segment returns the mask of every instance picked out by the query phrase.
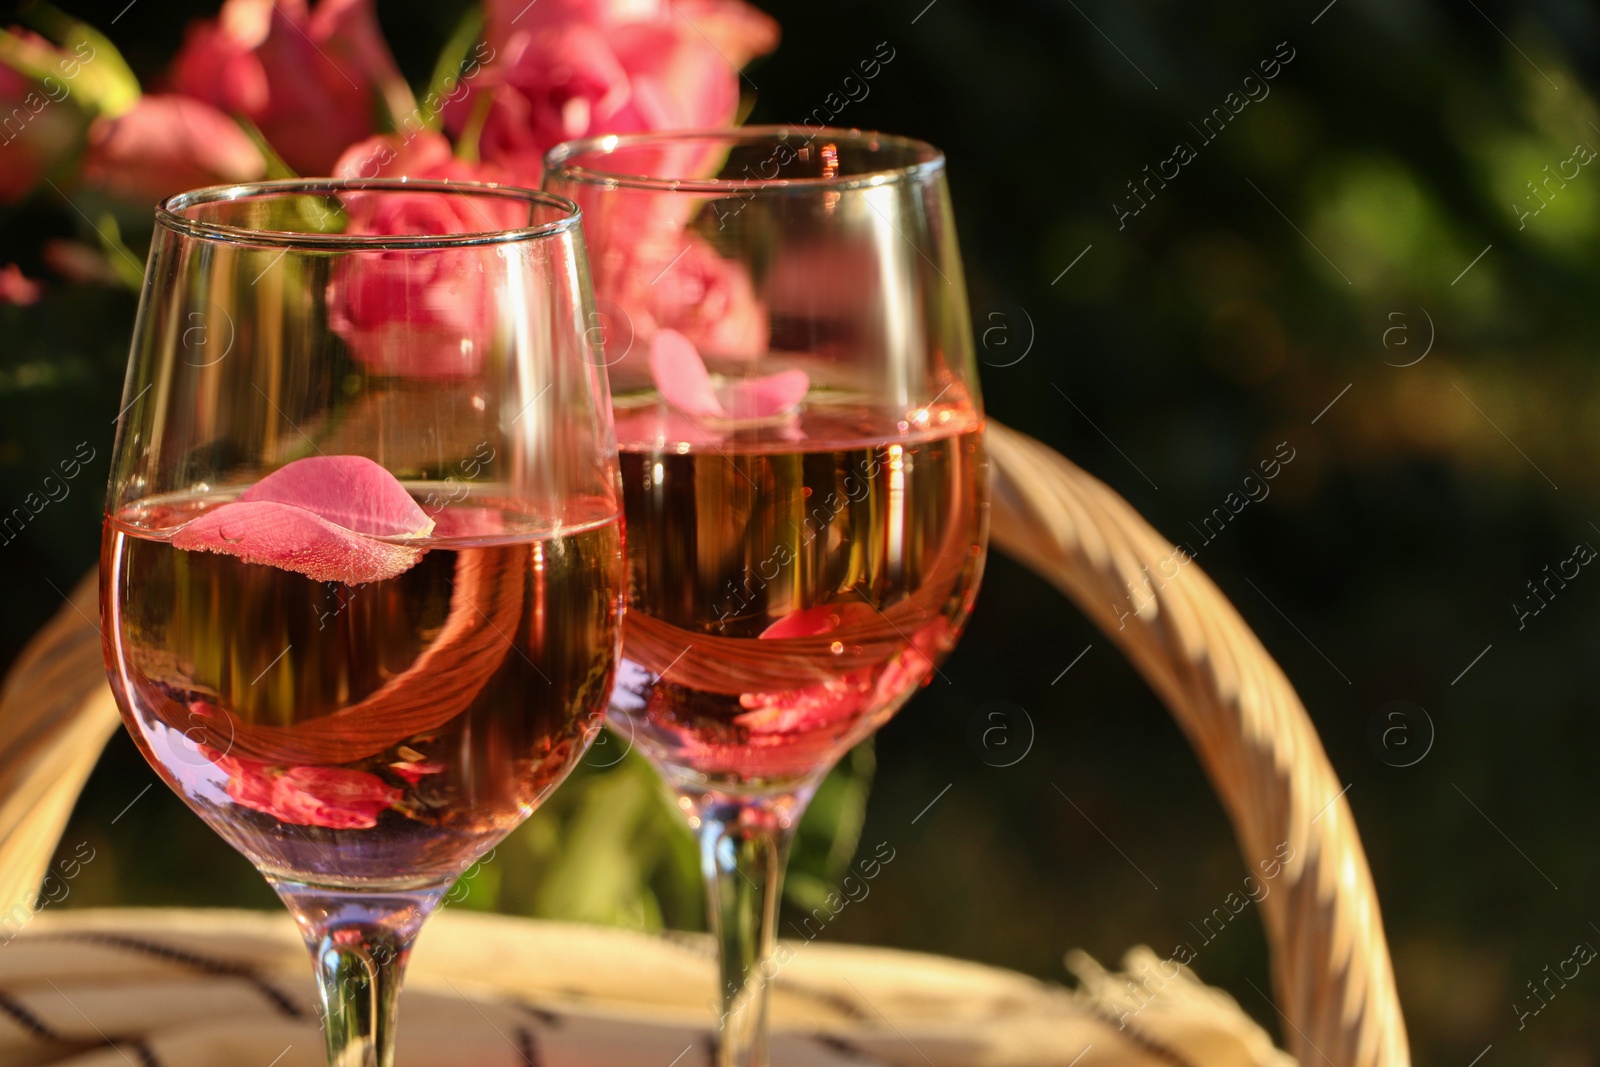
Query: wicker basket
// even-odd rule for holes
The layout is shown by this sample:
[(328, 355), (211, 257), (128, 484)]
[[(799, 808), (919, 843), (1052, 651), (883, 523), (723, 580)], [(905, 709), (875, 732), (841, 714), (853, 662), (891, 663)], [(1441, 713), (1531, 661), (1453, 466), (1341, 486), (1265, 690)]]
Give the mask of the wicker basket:
[[(1147, 579), (1172, 557), (1173, 547), (1110, 489), (1038, 442), (991, 422), (987, 437), (993, 465), (993, 543), (1059, 587), (1127, 654), (1186, 731), (1223, 801), (1248, 864), (1272, 855), (1286, 842), (1294, 850), (1262, 908), (1273, 956), (1275, 993), (1290, 1051), (1303, 1067), (1408, 1067), (1409, 1052), (1372, 879), (1348, 806), (1306, 712), (1283, 673), (1214, 584), (1192, 563), (1165, 584)], [(95, 582), (87, 579), (18, 659), (0, 696), (0, 909), (27, 914), (78, 794), (119, 720), (102, 668)], [(1148, 1062), (1201, 1063), (1172, 1049)], [(1130, 588), (1140, 590), (1137, 613), (1127, 611)], [(1012, 1062), (974, 1052), (969, 1062)], [(1205, 1063), (1262, 1062), (1257, 1059), (1206, 1059)], [(52, 927), (41, 917), (41, 937)]]

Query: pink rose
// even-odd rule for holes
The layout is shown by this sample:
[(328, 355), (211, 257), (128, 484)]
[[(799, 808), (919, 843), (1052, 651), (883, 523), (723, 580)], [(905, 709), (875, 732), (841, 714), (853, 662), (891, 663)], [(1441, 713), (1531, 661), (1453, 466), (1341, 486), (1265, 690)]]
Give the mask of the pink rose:
[[(633, 114), (627, 111), (632, 95), (628, 75), (611, 44), (601, 32), (584, 24), (571, 25), (518, 34), (499, 54), (499, 63), (481, 78), (492, 100), (478, 143), (481, 157), (504, 165), (529, 184), (537, 183), (542, 173), (543, 152), (561, 141), (586, 135), (592, 128), (620, 132), (642, 128)], [(474, 91), (446, 109), (446, 123), (458, 135), (477, 104), (480, 92), (475, 84)]]
[[(495, 323), (494, 279), (500, 273), (485, 266), (498, 255), (494, 249), (466, 247), (418, 255), (403, 251), (366, 253), (342, 258), (330, 283), (329, 304), (333, 329), (348, 342), (354, 358), (374, 374), (428, 377), (470, 376), (479, 372)], [(349, 234), (459, 233), (497, 231), (525, 224), (525, 213), (513, 203), (498, 203), (479, 197), (356, 193), (345, 196)], [(395, 135), (372, 138), (350, 147), (332, 168), (335, 177), (407, 177), (420, 179), (493, 181), (500, 175), (493, 167), (462, 162), (453, 156), (447, 139), (427, 130), (407, 140)]]
[(721, 256), (713, 246), (686, 227), (683, 215), (697, 206), (695, 199), (670, 193), (633, 192), (610, 197), (593, 187), (579, 185), (562, 190), (574, 195), (584, 212), (584, 225), (595, 288), (619, 314), (613, 329), (620, 338), (634, 338), (635, 344), (608, 355), (614, 382), (621, 387), (645, 384), (646, 374), (639, 361), (625, 360), (625, 352), (642, 348), (659, 328), (671, 329), (686, 336), (702, 354), (715, 359), (750, 359), (769, 351), (769, 312), (757, 294), (748, 269), (742, 260)]
[(686, 232), (681, 235), (680, 256), (664, 260), (660, 269), (652, 271), (653, 264), (635, 264), (631, 281), (643, 287), (637, 297), (657, 328), (668, 328), (684, 335), (704, 354), (715, 357), (751, 358), (765, 353), (768, 347), (768, 314), (754, 292), (750, 276), (742, 261), (722, 257), (708, 244)]
[(458, 134), (473, 116), (480, 93), (490, 93), (491, 104), (479, 139), (481, 157), (511, 169), (524, 184), (540, 180), (543, 153), (561, 141), (597, 134), (728, 126), (736, 117), (739, 100), (739, 65), (776, 45), (777, 24), (739, 0), (708, 0), (690, 5), (612, 0), (544, 0), (532, 6), (491, 3), (486, 36), (497, 57), (465, 97), (445, 109), (447, 127)]
[(770, 53), (777, 47), (780, 35), (778, 23), (760, 10), (739, 0), (660, 0), (660, 7), (691, 26), (698, 33), (704, 36), (728, 62), (742, 68), (755, 59)]
[(312, 13), (304, 0), (226, 0), (218, 18), (193, 22), (170, 73), (171, 88), (232, 113), (243, 115), (256, 125), (285, 162), (301, 174), (326, 175), (344, 149), (375, 130), (374, 101), (381, 96), (394, 114), (406, 114), (414, 105), (379, 30), (371, 0), (322, 0)]
[(52, 238), (45, 241), (42, 248), (43, 259), (49, 269), (67, 281), (82, 284), (119, 285), (119, 275), (103, 250), (87, 243), (70, 239)]
[[(797, 389), (782, 389), (768, 402), (759, 395), (784, 376), (741, 374), (738, 364), (753, 369), (752, 361), (769, 351), (769, 315), (741, 261), (721, 256), (713, 247), (687, 230), (675, 228), (664, 204), (646, 222), (629, 226), (631, 211), (596, 212), (585, 216), (596, 290), (608, 294), (615, 312), (605, 339), (611, 388), (622, 392), (654, 385), (669, 404), (665, 409), (636, 411), (617, 420), (618, 441), (671, 440), (713, 444), (722, 438), (715, 425), (697, 419), (707, 414), (725, 418), (763, 417), (795, 408), (809, 387), (804, 374), (793, 370), (786, 376), (798, 379)], [(663, 366), (658, 351), (676, 340), (686, 341), (692, 356), (681, 363), (699, 369), (690, 375)], [(715, 385), (708, 377), (707, 357), (727, 378)], [(630, 206), (650, 207), (663, 197), (640, 196)]]
[[(409, 137), (393, 134), (373, 136), (351, 145), (338, 157), (329, 173), (336, 178), (365, 179), (406, 177), (421, 179), (490, 182), (506, 180), (506, 175), (493, 166), (467, 162), (456, 157), (449, 142), (443, 135), (431, 130), (423, 130)], [(496, 226), (476, 226), (472, 229), (492, 229)]]
[(544, 0), (529, 6), (521, 0), (486, 0), (487, 39), (492, 43), (507, 43), (515, 32), (579, 22), (604, 29), (640, 22), (667, 23), (677, 19), (708, 40), (729, 63), (741, 68), (751, 60), (772, 51), (778, 42), (779, 30), (776, 21), (742, 0)]
[(0, 268), (0, 305), (8, 304), (24, 306), (36, 303), (42, 295), (42, 286), (37, 281), (27, 278), (16, 264), (12, 263)]
[(0, 203), (20, 202), (80, 143), (87, 121), (84, 113), (70, 97), (72, 90), (71, 76), (82, 68), (77, 59), (27, 30), (19, 28), (3, 31), (5, 59), (21, 61), (28, 69), (40, 78), (28, 75), (0, 60)]
[(225, 755), (203, 746), (201, 752), (227, 776), (226, 792), (234, 802), (288, 824), (318, 826), (333, 829), (367, 829), (376, 825), (378, 815), (401, 800), (403, 793), (374, 774), (336, 767), (302, 766), (279, 770), (263, 761)]
[(84, 183), (125, 199), (151, 202), (200, 186), (261, 179), (266, 173), (266, 161), (257, 147), (232, 119), (205, 103), (177, 95), (146, 95), (128, 112), (116, 118), (101, 118), (92, 126), (82, 175)]

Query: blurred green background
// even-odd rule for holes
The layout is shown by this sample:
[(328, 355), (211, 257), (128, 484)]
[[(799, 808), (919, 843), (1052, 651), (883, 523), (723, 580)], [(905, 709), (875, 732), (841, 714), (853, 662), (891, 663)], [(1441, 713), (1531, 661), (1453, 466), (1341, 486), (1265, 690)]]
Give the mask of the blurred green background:
[[(1600, 176), (1587, 167), (1537, 203), (1530, 185), (1600, 139), (1596, 8), (1561, 2), (1215, 4), (922, 0), (865, 5), (818, 0), (765, 4), (785, 29), (779, 52), (751, 68), (757, 121), (801, 121), (886, 41), (895, 57), (835, 121), (920, 135), (947, 150), (990, 412), (1051, 444), (1123, 493), (1165, 534), (1188, 542), (1299, 686), (1348, 793), (1373, 864), (1418, 1062), (1466, 1064), (1493, 1042), (1492, 1061), (1596, 1065), (1600, 978), (1585, 972), (1520, 1031), (1512, 1004), (1580, 941), (1600, 945), (1596, 683), (1600, 579), (1582, 572), (1522, 626), (1511, 604), (1583, 542), (1600, 546), (1600, 364), (1592, 340), (1600, 310)], [(791, 922), (880, 841), (897, 857), (822, 936), (955, 954), (1066, 981), (1062, 953), (1079, 945), (1109, 964), (1137, 942), (1167, 953), (1244, 879), (1226, 821), (1184, 740), (1126, 663), (1064, 601), (1016, 565), (996, 557), (967, 635), (938, 679), (830, 784), (812, 813), (792, 883)], [(10, 507), (83, 440), (97, 453), (70, 493), (0, 552), (0, 665), (9, 661), (95, 560), (101, 495), (135, 298), (119, 289), (57, 287), (34, 308), (0, 308), (0, 504)], [(695, 928), (702, 923), (689, 843), (644, 770), (609, 741), (547, 807), (463, 883), (458, 905), (631, 925)], [(167, 793), (120, 734), (91, 781), (62, 849), (87, 839), (99, 851), (63, 904), (276, 905), (259, 877)], [(72, 6), (108, 33), (143, 79), (158, 73), (205, 2), (139, 3)], [(1195, 968), (1273, 1030), (1264, 938), (1252, 917), (1202, 948)], [(465, 4), (383, 0), (379, 11), (404, 70), (420, 84)], [(48, 194), (3, 218), (0, 257), (38, 276), (41, 239), (83, 234), (84, 221)], [(1282, 441), (1296, 457), (1209, 545), (1192, 532)], [(1293, 53), (1269, 88), (1209, 143), (1193, 130), (1261, 61)], [(1198, 154), (1134, 216), (1127, 183), (1167, 159), (1180, 139)], [(1405, 701), (1412, 749), (1378, 743), (1394, 701)], [(1001, 759), (971, 738), (1003, 720), (1019, 745)]]

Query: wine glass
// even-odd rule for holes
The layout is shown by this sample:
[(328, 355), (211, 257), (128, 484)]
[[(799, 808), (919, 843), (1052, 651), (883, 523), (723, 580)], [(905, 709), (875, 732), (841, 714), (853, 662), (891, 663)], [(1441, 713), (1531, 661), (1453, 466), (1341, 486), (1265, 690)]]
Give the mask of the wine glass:
[(546, 187), (580, 203), (589, 244), (621, 453), (629, 575), (623, 658), (608, 717), (660, 770), (699, 841), (711, 923), (721, 948), (719, 1065), (741, 1067), (767, 1063), (765, 988), (777, 969), (773, 938), (783, 868), (795, 826), (821, 778), (849, 748), (872, 733), (934, 675), (969, 613), (985, 559), (988, 507), (983, 426), (960, 263), (940, 152), (920, 141), (857, 131), (752, 127), (726, 131), (609, 136), (557, 146), (546, 159)]
[(129, 732), (157, 772), (209, 825), (257, 866), (295, 916), (310, 948), (322, 998), (329, 1062), (337, 1067), (390, 1067), (402, 968), (417, 932), (455, 878), (522, 821), (570, 771), (598, 730), (619, 650), (623, 566), (614, 438), (603, 362), (590, 352), (592, 301), (576, 205), (552, 194), (468, 183), (306, 180), (211, 188), (172, 197), (159, 206), (118, 426), (103, 538), (101, 599), (108, 673)]

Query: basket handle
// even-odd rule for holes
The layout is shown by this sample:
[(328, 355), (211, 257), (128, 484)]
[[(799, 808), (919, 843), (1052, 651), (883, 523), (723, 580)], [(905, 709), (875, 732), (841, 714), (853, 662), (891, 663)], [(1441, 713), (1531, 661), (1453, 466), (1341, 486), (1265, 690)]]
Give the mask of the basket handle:
[(7, 940), (29, 921), (42, 882), (82, 787), (121, 720), (106, 679), (99, 622), (97, 574), (91, 573), (77, 585), (56, 615), (32, 638), (10, 669), (0, 690), (0, 938)]
[(1187, 734), (1225, 806), (1247, 865), (1270, 858), (1286, 842), (1293, 850), (1274, 891), (1261, 904), (1272, 954), (1275, 991), (1289, 1049), (1303, 1067), (1409, 1067), (1410, 1055), (1374, 886), (1350, 810), (1313, 725), (1286, 676), (1218, 588), (1193, 562), (1178, 563), (1175, 549), (1111, 489), (1041, 443), (990, 421), (987, 432), (993, 494), (991, 535), (995, 545), (1061, 589), (1133, 662)]

